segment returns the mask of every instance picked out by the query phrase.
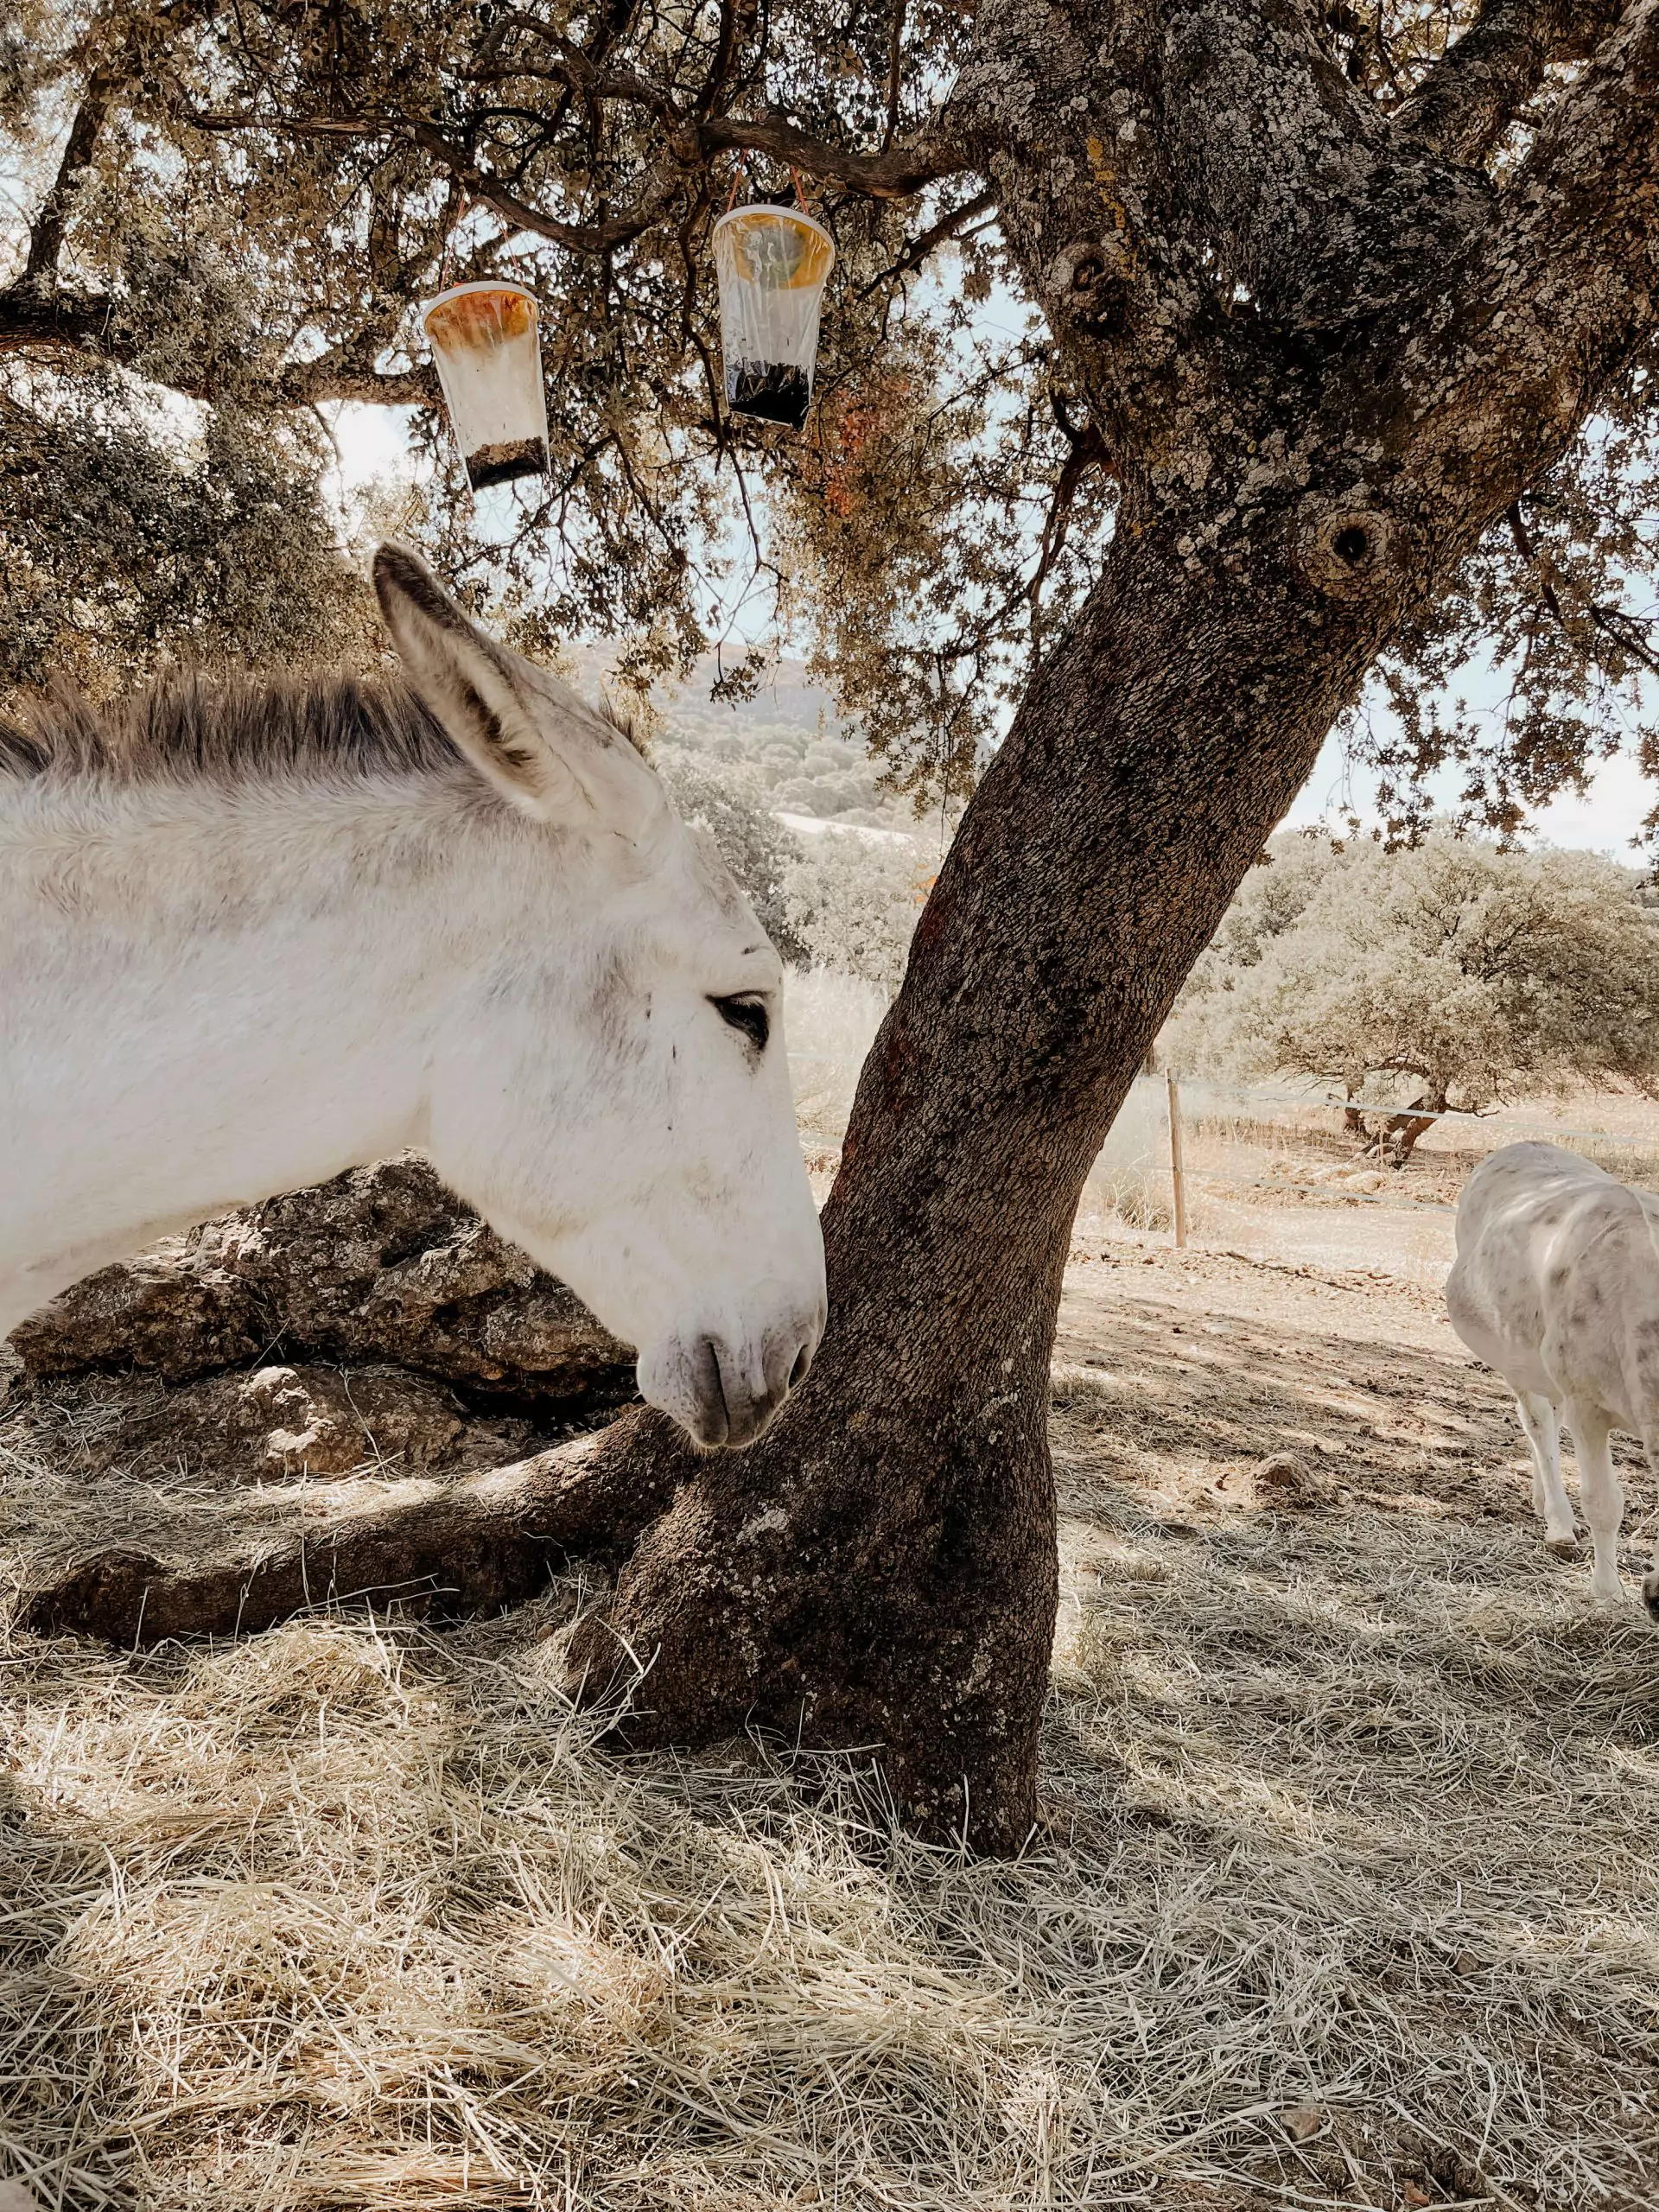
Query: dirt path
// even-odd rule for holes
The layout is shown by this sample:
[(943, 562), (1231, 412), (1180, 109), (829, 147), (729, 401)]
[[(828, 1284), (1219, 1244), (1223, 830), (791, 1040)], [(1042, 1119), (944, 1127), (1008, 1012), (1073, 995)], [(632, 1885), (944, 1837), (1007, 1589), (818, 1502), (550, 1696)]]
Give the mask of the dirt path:
[[(1475, 1363), (1451, 1330), (1440, 1293), (1389, 1274), (1337, 1273), (1205, 1251), (1153, 1250), (1105, 1247), (1068, 1269), (1056, 1349), (1057, 1390), (1085, 1380), (1099, 1408), (1092, 1476), (1122, 1481), (1166, 1513), (1205, 1527), (1266, 1510), (1303, 1507), (1387, 1510), (1457, 1521), (1496, 1520), (1531, 1527), (1527, 1457), (1506, 1387)], [(1642, 1476), (1633, 1485), (1626, 1536), (1641, 1534), (1653, 1515), (1640, 1452), (1627, 1445), (1619, 1456)], [(1287, 1458), (1295, 1464), (1263, 1481), (1263, 1465)]]

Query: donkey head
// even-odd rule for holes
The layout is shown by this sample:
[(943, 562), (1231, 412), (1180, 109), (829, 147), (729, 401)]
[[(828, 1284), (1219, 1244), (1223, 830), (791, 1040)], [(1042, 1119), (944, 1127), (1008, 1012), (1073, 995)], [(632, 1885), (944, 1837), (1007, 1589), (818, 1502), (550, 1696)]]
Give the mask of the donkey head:
[(469, 855), (449, 1014), (435, 1044), (428, 1145), (435, 1166), (494, 1226), (570, 1284), (612, 1330), (639, 1348), (639, 1389), (704, 1446), (741, 1446), (758, 1435), (811, 1360), (826, 1315), (823, 1245), (796, 1133), (782, 1030), (779, 959), (718, 856), (680, 822), (638, 750), (563, 683), (477, 630), (407, 550), (388, 544), (375, 557), (375, 582), (387, 625), (414, 688), (483, 785), (456, 845)]

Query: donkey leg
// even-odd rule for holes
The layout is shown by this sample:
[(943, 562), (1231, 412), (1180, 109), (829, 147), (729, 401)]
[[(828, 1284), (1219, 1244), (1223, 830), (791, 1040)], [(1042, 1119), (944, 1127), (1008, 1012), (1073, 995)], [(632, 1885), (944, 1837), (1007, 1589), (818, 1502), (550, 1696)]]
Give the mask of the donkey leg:
[[(1641, 1586), (1643, 1601), (1651, 1618), (1659, 1624), (1659, 1548), (1656, 1548), (1653, 1566), (1644, 1576)], [(1656, 1483), (1659, 1483), (1659, 1427), (1644, 1434), (1643, 1446), (1650, 1473)]]
[(1580, 1503), (1592, 1535), (1595, 1551), (1591, 1594), (1602, 1601), (1618, 1602), (1624, 1595), (1618, 1564), (1618, 1539), (1623, 1515), (1624, 1492), (1612, 1464), (1609, 1445), (1610, 1426), (1601, 1411), (1573, 1402), (1567, 1407), (1567, 1419), (1572, 1429), (1580, 1478)]
[(1548, 1548), (1559, 1555), (1573, 1555), (1577, 1550), (1574, 1521), (1561, 1476), (1560, 1414), (1556, 1405), (1548, 1398), (1535, 1394), (1516, 1393), (1517, 1412), (1533, 1459), (1532, 1500), (1534, 1510), (1545, 1522)]

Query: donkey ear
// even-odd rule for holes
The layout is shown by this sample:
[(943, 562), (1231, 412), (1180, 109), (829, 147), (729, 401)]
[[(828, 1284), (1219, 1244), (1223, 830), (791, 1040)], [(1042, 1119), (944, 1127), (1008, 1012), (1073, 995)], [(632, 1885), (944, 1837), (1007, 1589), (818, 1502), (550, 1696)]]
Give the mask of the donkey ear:
[(505, 799), (524, 812), (548, 823), (605, 827), (637, 841), (664, 807), (660, 787), (631, 747), (567, 687), (486, 635), (466, 617), (421, 560), (405, 546), (382, 543), (372, 563), (375, 588), (385, 624), (413, 685), (463, 755)]

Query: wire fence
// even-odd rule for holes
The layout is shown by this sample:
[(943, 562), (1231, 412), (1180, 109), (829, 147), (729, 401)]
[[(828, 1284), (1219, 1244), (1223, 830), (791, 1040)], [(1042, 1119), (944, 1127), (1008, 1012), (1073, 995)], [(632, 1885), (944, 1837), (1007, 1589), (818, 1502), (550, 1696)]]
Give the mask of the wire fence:
[[(1343, 1267), (1376, 1267), (1440, 1280), (1452, 1255), (1452, 1225), (1463, 1182), (1480, 1155), (1525, 1137), (1584, 1152), (1624, 1180), (1659, 1189), (1659, 1103), (1589, 1094), (1560, 1103), (1524, 1099), (1491, 1110), (1414, 1114), (1399, 1098), (1344, 1098), (1333, 1086), (1243, 1086), (1159, 1076), (1136, 1081), (1087, 1180), (1078, 1213), (1077, 1238), (1110, 1243), (1128, 1236)], [(885, 995), (847, 979), (814, 975), (793, 981), (790, 1014), (791, 1084), (810, 1166), (817, 1177), (832, 1176), (861, 1066), (885, 1007)], [(1366, 1116), (1369, 1128), (1404, 1115), (1426, 1123), (1402, 1163), (1366, 1154), (1345, 1118), (1351, 1109)]]
[[(1182, 1244), (1255, 1245), (1262, 1255), (1364, 1264), (1370, 1256), (1389, 1268), (1430, 1277), (1450, 1262), (1452, 1223), (1463, 1181), (1478, 1156), (1524, 1136), (1582, 1149), (1626, 1181), (1659, 1183), (1659, 1108), (1626, 1100), (1635, 1126), (1613, 1128), (1601, 1114), (1566, 1111), (1557, 1119), (1530, 1103), (1486, 1113), (1414, 1114), (1396, 1100), (1352, 1100), (1314, 1090), (1237, 1089), (1165, 1078), (1142, 1078), (1133, 1089), (1086, 1185), (1078, 1225), (1109, 1236), (1120, 1224)], [(1388, 1117), (1410, 1117), (1422, 1125), (1416, 1146), (1402, 1163), (1365, 1150), (1344, 1117), (1355, 1106), (1368, 1116), (1372, 1135)], [(1370, 1214), (1376, 1231), (1344, 1228), (1336, 1217)]]

